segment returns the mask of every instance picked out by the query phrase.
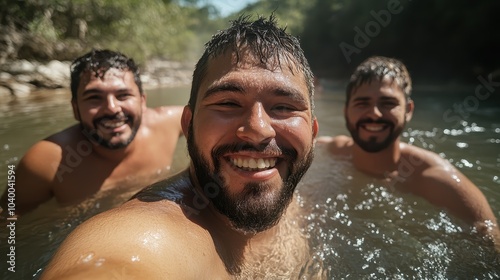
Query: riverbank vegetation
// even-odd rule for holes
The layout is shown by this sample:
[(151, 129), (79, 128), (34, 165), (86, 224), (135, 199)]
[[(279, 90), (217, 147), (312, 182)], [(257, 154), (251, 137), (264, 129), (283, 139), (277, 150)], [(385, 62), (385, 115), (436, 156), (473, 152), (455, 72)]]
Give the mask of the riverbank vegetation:
[(475, 1), (455, 0), (427, 1), (391, 0), (260, 0), (248, 6), (238, 13), (223, 19), (209, 1), (197, 0), (72, 0), (22, 0), (16, 1), (0, 0), (0, 64), (22, 59), (39, 61), (62, 60), (71, 60), (92, 48), (108, 48), (122, 51), (144, 64), (153, 59), (158, 58), (172, 61), (191, 62), (198, 58), (206, 41), (219, 29), (227, 26), (227, 21), (241, 13), (267, 16), (274, 12), (280, 23), (292, 33), (300, 37), (304, 49), (314, 71), (321, 77), (344, 79), (358, 63), (371, 55), (382, 55), (400, 58), (407, 64), (414, 77), (432, 81), (474, 81), (480, 75), (486, 77), (500, 70), (500, 38), (497, 34), (500, 22), (494, 19), (499, 9), (499, 1)]

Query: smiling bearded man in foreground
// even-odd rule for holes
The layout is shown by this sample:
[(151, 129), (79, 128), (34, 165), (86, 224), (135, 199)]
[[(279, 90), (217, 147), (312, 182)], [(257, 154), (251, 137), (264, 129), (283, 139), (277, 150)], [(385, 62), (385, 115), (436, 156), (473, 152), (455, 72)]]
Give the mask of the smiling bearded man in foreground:
[(138, 193), (132, 200), (117, 208), (97, 216), (78, 227), (62, 245), (43, 275), (41, 279), (79, 279), (87, 277), (116, 277), (120, 279), (254, 279), (297, 278), (307, 259), (307, 247), (293, 219), (297, 217), (293, 194), (295, 187), (310, 165), (313, 157), (313, 142), (319, 127), (312, 111), (313, 76), (297, 40), (277, 26), (273, 18), (250, 21), (245, 17), (239, 17), (230, 28), (217, 33), (208, 44), (194, 71), (190, 100), (183, 113), (182, 126), (187, 139), (191, 163), (189, 169), (169, 179), (155, 184)]

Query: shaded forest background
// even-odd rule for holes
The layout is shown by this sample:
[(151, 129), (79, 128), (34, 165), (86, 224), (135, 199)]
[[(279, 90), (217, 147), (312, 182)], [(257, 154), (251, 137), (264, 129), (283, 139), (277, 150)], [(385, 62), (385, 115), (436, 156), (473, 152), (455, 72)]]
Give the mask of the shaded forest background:
[(293, 34), (299, 37), (314, 72), (321, 78), (334, 79), (345, 79), (357, 64), (371, 55), (383, 55), (399, 58), (406, 63), (415, 80), (426, 82), (468, 83), (476, 81), (479, 75), (495, 78), (500, 76), (500, 22), (496, 17), (500, 9), (500, 1), (490, 0), (475, 1), (457, 0), (369, 0), (261, 0), (228, 17), (221, 17), (215, 7), (202, 0), (38, 0), (0, 0), (0, 64), (19, 59), (42, 61), (57, 60), (72, 60), (93, 47), (115, 49), (133, 57), (142, 64), (155, 58), (194, 63), (201, 54), (204, 43), (218, 30), (227, 26), (229, 21), (242, 13), (267, 16), (274, 12), (280, 25), (285, 26)]

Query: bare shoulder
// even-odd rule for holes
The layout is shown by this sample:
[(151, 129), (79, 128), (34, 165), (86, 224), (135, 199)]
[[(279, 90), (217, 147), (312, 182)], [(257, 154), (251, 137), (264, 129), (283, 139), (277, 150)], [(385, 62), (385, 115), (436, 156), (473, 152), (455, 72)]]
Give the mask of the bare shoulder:
[(182, 133), (181, 122), (181, 118), (184, 106), (160, 106), (162, 107), (151, 108), (147, 108), (144, 117), (145, 122), (149, 127), (153, 128), (157, 128), (166, 129), (170, 131), (173, 129), (180, 134)]
[(468, 178), (447, 160), (435, 153), (418, 147), (410, 146), (405, 144), (402, 154), (405, 161), (400, 163), (406, 167), (400, 169), (408, 173), (406, 177), (405, 184), (408, 190), (425, 198), (434, 204), (446, 208), (458, 217), (468, 222), (477, 226), (481, 226), (485, 220), (496, 221), (495, 217), (487, 200), (478, 187)]
[(42, 140), (32, 145), (24, 155), (21, 161), (20, 165), (23, 165), (32, 167), (36, 166), (42, 168), (47, 167), (47, 162), (56, 162), (60, 161), (61, 156), (62, 146), (51, 141)]
[(23, 156), (18, 166), (20, 172), (27, 171), (30, 175), (27, 177), (32, 177), (33, 175), (46, 178), (52, 178), (57, 171), (57, 167), (61, 161), (64, 147), (69, 147), (76, 149), (79, 143), (78, 139), (83, 139), (81, 134), (77, 127), (78, 126), (72, 126), (54, 134), (44, 139), (37, 142), (29, 148), (27, 152)]
[[(63, 243), (48, 266), (42, 279), (51, 279), (57, 275), (93, 275), (93, 273), (118, 273), (122, 276), (140, 276), (140, 279), (156, 279), (160, 274), (166, 279), (178, 279), (180, 275), (186, 275), (186, 264), (196, 261), (198, 267), (210, 267), (214, 251), (207, 239), (211, 238), (207, 232), (193, 224), (187, 219), (178, 205), (170, 201), (142, 202), (138, 200), (132, 200), (119, 207), (100, 214), (88, 220), (74, 230)], [(195, 269), (191, 272), (194, 276), (200, 272)]]
[(326, 145), (328, 150), (333, 154), (336, 155), (345, 156), (349, 156), (351, 153), (351, 149), (353, 145), (353, 141), (352, 138), (345, 135), (341, 135), (333, 137), (331, 136), (326, 136), (318, 137), (316, 142), (320, 145)]
[(449, 184), (455, 185), (456, 179), (459, 178), (469, 181), (458, 169), (446, 159), (434, 152), (418, 147), (406, 144), (407, 143), (401, 143), (401, 149), (402, 161), (400, 164), (406, 166), (416, 174), (424, 178), (438, 180), (442, 183), (446, 182)]
[[(462, 185), (473, 185), (468, 179), (447, 160), (434, 152), (426, 150), (422, 148), (402, 143), (401, 144), (401, 159), (400, 166), (405, 166), (404, 169), (409, 170), (406, 177), (411, 177), (410, 181), (419, 182), (424, 186), (428, 186), (437, 185), (439, 189), (443, 189), (447, 188), (452, 189), (456, 189)], [(463, 184), (457, 184), (457, 181), (463, 181)]]
[(34, 144), (24, 155), (19, 165), (20, 168), (25, 168), (43, 177), (52, 178), (57, 171), (62, 159), (64, 155), (64, 151), (70, 149), (76, 152), (80, 152), (80, 150), (84, 150), (85, 153), (91, 148), (88, 140), (83, 135), (79, 126), (77, 125), (73, 125), (46, 138)]
[[(55, 178), (57, 178), (60, 164), (64, 157), (64, 153), (63, 149), (70, 147), (73, 149), (83, 148), (77, 145), (79, 142), (77, 141), (79, 132), (77, 126), (73, 126), (50, 136), (43, 140), (37, 142), (28, 149), (17, 165), (16, 171), (16, 214), (23, 214), (32, 210), (42, 203), (53, 197), (56, 182)], [(0, 201), (1, 207), (5, 209), (6, 197), (5, 191)]]
[(159, 107), (151, 108), (147, 108), (146, 114), (147, 114), (148, 119), (161, 121), (162, 120), (175, 120), (179, 119), (182, 114), (184, 107), (185, 106), (161, 106)]
[(445, 159), (440, 156), (434, 152), (415, 146), (404, 143), (400, 143), (401, 150), (401, 154), (404, 160), (409, 161), (412, 165), (417, 166), (421, 166), (426, 168), (433, 167), (451, 167), (450, 163)]

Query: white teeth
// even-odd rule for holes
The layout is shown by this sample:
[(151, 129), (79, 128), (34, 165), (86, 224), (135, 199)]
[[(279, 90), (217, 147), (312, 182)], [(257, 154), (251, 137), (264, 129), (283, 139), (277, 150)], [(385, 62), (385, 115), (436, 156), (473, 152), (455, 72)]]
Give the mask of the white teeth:
[(102, 125), (107, 128), (116, 128), (121, 126), (125, 124), (125, 121), (118, 121), (120, 122), (112, 121), (101, 121), (101, 125)]
[(258, 159), (257, 163), (257, 167), (261, 169), (266, 167), (266, 165), (263, 159), (261, 158), (259, 159)]
[(274, 158), (264, 158), (266, 159), (261, 158), (257, 159), (251, 158), (231, 158), (231, 162), (237, 167), (245, 169), (256, 170), (263, 170), (274, 167), (276, 163), (276, 159)]
[(365, 129), (370, 131), (377, 132), (383, 130), (383, 126), (375, 126), (365, 125)]

